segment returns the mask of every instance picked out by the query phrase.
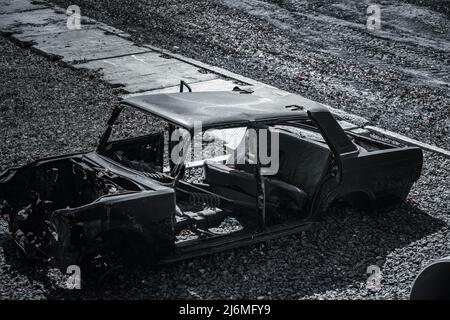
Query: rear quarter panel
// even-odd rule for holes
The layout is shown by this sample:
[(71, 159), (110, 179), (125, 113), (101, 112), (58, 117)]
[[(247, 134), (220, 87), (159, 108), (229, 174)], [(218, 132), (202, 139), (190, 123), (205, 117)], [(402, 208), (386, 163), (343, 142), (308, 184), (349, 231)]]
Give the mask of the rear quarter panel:
[(341, 161), (341, 182), (338, 196), (344, 196), (352, 193), (361, 192), (366, 194), (371, 199), (371, 205), (376, 207), (380, 206), (391, 205), (405, 200), (414, 182), (418, 180), (421, 173), (423, 162), (423, 155), (421, 149), (417, 148), (408, 147), (406, 148), (399, 148), (369, 152), (362, 151), (355, 156), (347, 158), (343, 157)]

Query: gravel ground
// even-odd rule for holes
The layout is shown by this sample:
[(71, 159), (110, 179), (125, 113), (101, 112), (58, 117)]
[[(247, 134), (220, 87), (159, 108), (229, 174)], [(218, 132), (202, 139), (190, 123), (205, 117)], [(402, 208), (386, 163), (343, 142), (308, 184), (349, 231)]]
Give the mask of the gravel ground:
[[(195, 259), (154, 270), (125, 270), (99, 293), (88, 286), (79, 292), (62, 289), (64, 278), (59, 271), (43, 266), (32, 266), (16, 259), (6, 224), (0, 224), (0, 299), (84, 298), (129, 299), (217, 298), (322, 299), (406, 299), (413, 280), (418, 271), (432, 260), (450, 254), (449, 202), (450, 198), (450, 160), (426, 152), (422, 177), (414, 187), (407, 202), (398, 208), (371, 213), (340, 207), (333, 208), (314, 232), (275, 240), (262, 244)], [(48, 155), (90, 149), (95, 143), (103, 125), (108, 109), (117, 103), (116, 92), (97, 80), (95, 74), (73, 71), (0, 38), (0, 68), (2, 76), (0, 93), (1, 169)], [(386, 122), (386, 129), (411, 127), (421, 140), (433, 139), (442, 146), (448, 139), (444, 132), (440, 137), (430, 125), (427, 131), (419, 128), (416, 120), (407, 113), (397, 113), (394, 121)], [(381, 291), (371, 291), (366, 288), (366, 270), (369, 265), (378, 265), (382, 272)], [(444, 103), (447, 92), (443, 88), (422, 84), (417, 86), (428, 99), (436, 89)], [(253, 75), (262, 74), (257, 67), (259, 60), (255, 59), (244, 74)], [(371, 115), (379, 102), (374, 100), (373, 105), (360, 108), (363, 116)], [(193, 15), (199, 7), (192, 3), (192, 8), (186, 5), (186, 14)], [(392, 94), (390, 89), (379, 90), (381, 100)], [(345, 77), (357, 76), (357, 69), (349, 69)], [(330, 91), (322, 91), (319, 101), (324, 101)], [(159, 6), (164, 11), (172, 1), (166, 1)], [(221, 49), (208, 50), (209, 54), (219, 54)], [(148, 22), (128, 21), (138, 26)], [(271, 29), (261, 24), (261, 33)], [(445, 107), (437, 103), (436, 113)], [(259, 20), (255, 18), (246, 22), (256, 24)], [(203, 40), (199, 40), (192, 52), (202, 44)], [(195, 28), (187, 19), (185, 24), (190, 28)], [(246, 64), (236, 63), (234, 67), (241, 68)], [(360, 89), (355, 88), (355, 94), (361, 94)], [(319, 72), (326, 72), (326, 68), (319, 68)], [(171, 6), (172, 10), (185, 7)], [(311, 93), (319, 89), (310, 87)], [(439, 114), (436, 121), (443, 121)], [(180, 40), (179, 47), (186, 45)], [(276, 78), (274, 74), (266, 73), (271, 77)], [(340, 98), (350, 93), (346, 91)]]
[(65, 7), (71, 4), (79, 5), (83, 14), (130, 32), (138, 42), (150, 43), (182, 54), (247, 76), (367, 118), (379, 126), (445, 148), (450, 148), (450, 111), (450, 7), (447, 0), (386, 0), (374, 1), (381, 5), (381, 31), (371, 32), (366, 29), (366, 9), (372, 0), (239, 0), (188, 0), (181, 2), (174, 0), (53, 0), (58, 4)]

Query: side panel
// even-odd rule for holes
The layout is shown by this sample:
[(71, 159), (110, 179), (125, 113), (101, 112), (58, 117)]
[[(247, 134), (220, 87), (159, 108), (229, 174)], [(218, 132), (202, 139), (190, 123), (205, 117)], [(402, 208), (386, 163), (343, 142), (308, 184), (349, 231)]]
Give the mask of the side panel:
[[(27, 258), (47, 261), (51, 258), (57, 266), (63, 266), (76, 262), (80, 255), (89, 248), (95, 248), (106, 232), (114, 246), (131, 253), (138, 252), (138, 247), (146, 249), (149, 255), (168, 255), (174, 246), (175, 193), (173, 189), (161, 187), (157, 190), (142, 190), (130, 180), (116, 176), (109, 171), (109, 176), (101, 175), (86, 163), (65, 159), (57, 161), (51, 161), (35, 167), (27, 166), (17, 170), (5, 171), (0, 177), (0, 214), (6, 217), (15, 242)], [(123, 188), (124, 181), (128, 182), (130, 189)]]
[[(75, 230), (81, 231), (80, 229), (75, 229), (70, 226), (82, 227), (82, 236), (89, 241), (94, 239), (103, 233), (120, 230), (120, 235), (127, 237), (123, 230), (133, 230), (132, 235), (134, 238), (138, 233), (143, 243), (136, 243), (136, 246), (149, 246), (148, 250), (157, 255), (161, 255), (168, 254), (171, 249), (173, 249), (175, 239), (174, 232), (175, 200), (175, 193), (171, 190), (162, 190), (158, 191), (145, 191), (126, 195), (110, 196), (101, 199), (97, 202), (79, 208), (55, 211), (54, 215), (72, 223), (68, 226), (72, 232)], [(72, 238), (77, 237), (77, 234), (70, 234)], [(124, 246), (129, 245), (124, 238)]]
[(366, 194), (372, 201), (372, 205), (378, 206), (391, 205), (404, 200), (407, 196), (413, 184), (420, 176), (423, 160), (422, 151), (418, 148), (403, 148), (401, 149), (395, 149), (361, 153), (355, 157), (350, 157), (341, 159), (341, 184), (339, 188), (339, 193), (335, 196), (344, 196), (353, 193), (360, 192)]
[(355, 204), (364, 206), (379, 207), (397, 204), (406, 198), (413, 184), (420, 176), (423, 159), (422, 151), (418, 148), (405, 148), (387, 147), (382, 150), (374, 150), (369, 152), (359, 149), (350, 139), (326, 108), (317, 107), (308, 111), (310, 118), (316, 123), (335, 157), (334, 165), (337, 167), (323, 180), (320, 191), (312, 206), (313, 216), (327, 208), (336, 199), (343, 198)]

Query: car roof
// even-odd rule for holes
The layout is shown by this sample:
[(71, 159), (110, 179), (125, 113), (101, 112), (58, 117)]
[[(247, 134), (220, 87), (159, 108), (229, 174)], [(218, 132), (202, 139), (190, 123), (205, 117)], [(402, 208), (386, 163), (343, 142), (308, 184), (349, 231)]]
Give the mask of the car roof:
[(217, 91), (213, 92), (191, 92), (158, 94), (135, 96), (124, 99), (122, 103), (142, 110), (164, 119), (171, 123), (192, 131), (196, 122), (201, 122), (203, 129), (246, 125), (257, 122), (279, 122), (300, 120), (309, 118), (306, 111), (312, 108), (319, 108), (328, 111), (326, 107), (314, 101), (295, 95), (280, 96), (270, 98), (230, 91)]

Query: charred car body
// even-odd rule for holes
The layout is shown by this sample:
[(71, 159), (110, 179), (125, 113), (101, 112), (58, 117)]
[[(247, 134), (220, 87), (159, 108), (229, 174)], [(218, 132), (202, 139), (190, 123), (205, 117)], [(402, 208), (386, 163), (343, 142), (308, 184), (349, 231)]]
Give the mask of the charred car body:
[[(129, 258), (140, 257), (152, 263), (174, 261), (245, 245), (306, 230), (333, 202), (343, 200), (355, 205), (378, 206), (392, 205), (403, 201), (420, 175), (422, 164), (422, 151), (412, 147), (399, 147), (365, 136), (343, 130), (331, 113), (323, 105), (298, 96), (291, 96), (269, 99), (242, 92), (190, 92), (139, 96), (126, 99), (114, 110), (96, 151), (39, 160), (19, 168), (10, 169), (0, 175), (0, 198), (3, 204), (1, 214), (7, 219), (16, 244), (26, 256), (42, 260), (50, 260), (60, 266), (92, 260), (98, 250), (119, 252)], [(171, 137), (176, 130), (181, 129), (193, 136), (196, 122), (201, 122), (203, 133), (209, 132), (206, 142), (224, 140), (220, 133), (227, 132), (235, 139), (244, 141), (251, 129), (267, 129), (270, 134), (278, 134), (278, 145), (279, 161), (278, 172), (265, 176), (258, 152), (253, 158), (245, 151), (243, 164), (230, 161), (240, 142), (217, 148), (222, 154), (190, 163), (185, 155), (176, 164), (171, 157), (175, 144)], [(149, 129), (153, 132), (116, 140), (112, 137), (125, 112), (131, 110), (134, 115), (126, 128)], [(141, 122), (145, 116), (167, 123), (157, 132), (155, 122)]]

